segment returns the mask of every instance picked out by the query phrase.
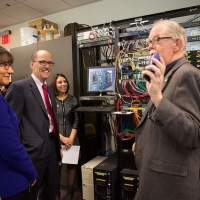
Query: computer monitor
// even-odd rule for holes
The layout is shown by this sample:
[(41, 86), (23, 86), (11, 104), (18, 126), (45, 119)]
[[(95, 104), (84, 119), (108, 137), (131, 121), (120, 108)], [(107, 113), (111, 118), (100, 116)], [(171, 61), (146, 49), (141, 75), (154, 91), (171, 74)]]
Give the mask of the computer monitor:
[(93, 67), (88, 67), (87, 70), (88, 70), (87, 77), (87, 90), (88, 92), (99, 93), (114, 92), (115, 90), (115, 81), (116, 75), (115, 66), (107, 66), (109, 67), (101, 66), (97, 66)]

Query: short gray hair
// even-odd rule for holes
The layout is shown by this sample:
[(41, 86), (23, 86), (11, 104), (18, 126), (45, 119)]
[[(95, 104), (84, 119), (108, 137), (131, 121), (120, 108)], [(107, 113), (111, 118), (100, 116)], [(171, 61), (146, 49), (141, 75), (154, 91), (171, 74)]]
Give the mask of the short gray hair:
[(165, 20), (159, 20), (154, 22), (153, 27), (159, 25), (161, 25), (165, 27), (163, 28), (167, 30), (166, 31), (169, 35), (170, 36), (175, 40), (176, 39), (181, 39), (182, 41), (183, 46), (182, 47), (183, 50), (186, 51), (187, 39), (186, 33), (183, 27), (178, 23), (174, 21), (167, 19), (163, 19)]

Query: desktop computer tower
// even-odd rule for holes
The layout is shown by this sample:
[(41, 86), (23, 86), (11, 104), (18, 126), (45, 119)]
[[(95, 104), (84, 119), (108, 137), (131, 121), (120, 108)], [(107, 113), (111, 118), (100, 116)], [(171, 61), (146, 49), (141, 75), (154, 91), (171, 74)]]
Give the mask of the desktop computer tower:
[(118, 192), (118, 157), (116, 156), (113, 156), (109, 157), (100, 164), (95, 167), (94, 167), (93, 171), (94, 177), (94, 192), (95, 200), (115, 200), (119, 199)]
[(119, 155), (119, 167), (120, 171), (125, 168), (128, 169), (137, 170), (136, 168), (134, 155), (132, 151), (132, 149), (122, 148), (121, 149)]
[(136, 194), (139, 184), (139, 175), (137, 170), (127, 169), (123, 169), (120, 173), (120, 200), (133, 200)]
[(93, 172), (93, 168), (102, 162), (106, 159), (108, 158), (106, 157), (98, 156), (81, 166), (82, 180), (82, 187), (83, 199), (86, 200), (94, 200), (94, 189)]

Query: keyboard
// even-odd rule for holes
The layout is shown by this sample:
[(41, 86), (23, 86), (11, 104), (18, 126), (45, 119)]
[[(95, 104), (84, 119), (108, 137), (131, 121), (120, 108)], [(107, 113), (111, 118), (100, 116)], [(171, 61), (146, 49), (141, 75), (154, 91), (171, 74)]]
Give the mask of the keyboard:
[(115, 110), (115, 106), (104, 106), (100, 105), (102, 106), (81, 106), (77, 108), (74, 110), (72, 111), (77, 112), (93, 112), (106, 113), (110, 113), (114, 111)]
[(82, 101), (88, 101), (92, 100), (95, 101), (93, 100), (103, 101), (112, 100), (116, 100), (116, 97), (114, 96), (110, 96), (104, 95), (106, 96), (80, 96), (79, 100)]

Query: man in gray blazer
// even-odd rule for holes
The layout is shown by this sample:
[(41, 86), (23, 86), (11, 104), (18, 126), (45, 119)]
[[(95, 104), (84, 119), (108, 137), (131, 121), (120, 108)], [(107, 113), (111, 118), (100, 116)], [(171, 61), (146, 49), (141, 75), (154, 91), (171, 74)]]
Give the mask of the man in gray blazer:
[(156, 53), (160, 55), (160, 61), (154, 58), (151, 60), (156, 65), (147, 65), (142, 74), (149, 76), (150, 81), (146, 83), (147, 89), (150, 96), (150, 100), (143, 116), (136, 130), (136, 141), (133, 145), (132, 149), (135, 155), (135, 160), (139, 173), (139, 187), (136, 195), (135, 200), (200, 200), (200, 71), (195, 67), (189, 64), (184, 56), (186, 47), (187, 39), (184, 29), (177, 23), (170, 20), (160, 20), (154, 24), (149, 35), (149, 48), (151, 56)]
[[(23, 80), (17, 81), (11, 84), (6, 94), (6, 98), (17, 115), (20, 122), (20, 131), (19, 135), (20, 139), (33, 162), (34, 165), (38, 173), (38, 177), (37, 182), (34, 187), (31, 188), (30, 195), (31, 200), (41, 200), (55, 200), (56, 187), (58, 163), (60, 160), (60, 151), (58, 131), (58, 126), (56, 118), (54, 124), (51, 114), (49, 114), (47, 104), (45, 100), (45, 96), (42, 88), (50, 74), (54, 63), (51, 54), (44, 50), (40, 50), (33, 53), (30, 63), (30, 66), (32, 70), (31, 76)], [(56, 117), (56, 104), (54, 94), (51, 88), (47, 86), (48, 93), (47, 98), (49, 97), (54, 116)]]

